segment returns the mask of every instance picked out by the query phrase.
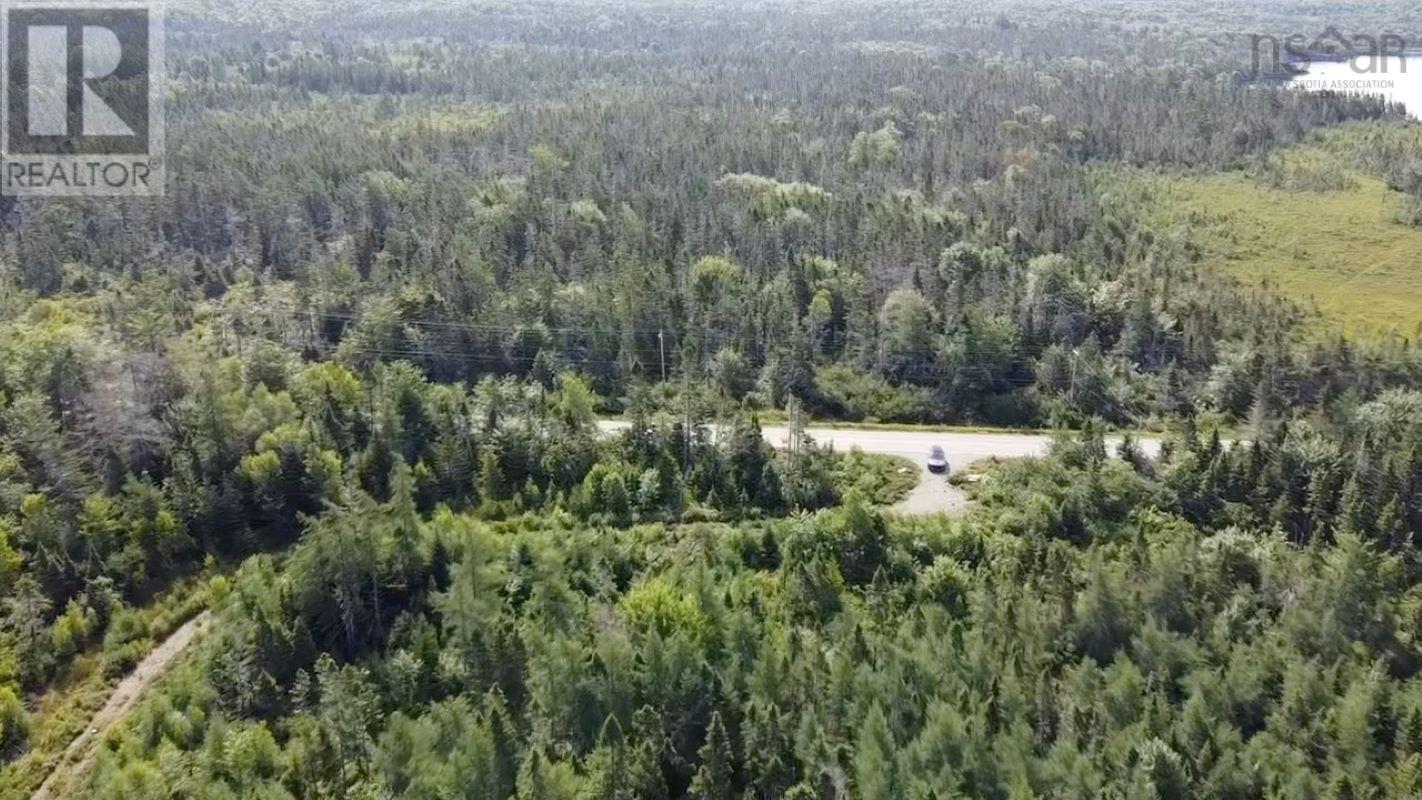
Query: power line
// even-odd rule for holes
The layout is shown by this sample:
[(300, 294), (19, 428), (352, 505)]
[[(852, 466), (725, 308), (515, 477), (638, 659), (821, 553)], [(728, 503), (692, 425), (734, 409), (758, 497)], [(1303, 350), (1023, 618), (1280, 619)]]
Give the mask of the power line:
[[(552, 357), (542, 356), (558, 365), (581, 365), (610, 363), (622, 355), (645, 356), (648, 362), (654, 356), (662, 361), (665, 375), (664, 330), (622, 328), (608, 331), (590, 331), (584, 328), (553, 327), (542, 323), (510, 325), (468, 323), (440, 320), (398, 318), (394, 322), (423, 328), (513, 334), (540, 329), (551, 332), (585, 335), (640, 333), (659, 336), (656, 347), (631, 345), (624, 341), (619, 342), (615, 354), (602, 358), (586, 355), (579, 357), (564, 352)], [(429, 361), (434, 359), (497, 366), (538, 363), (540, 356), (523, 356), (510, 353), (490, 354), (417, 347), (350, 347), (342, 343), (349, 352)], [(896, 355), (926, 360), (935, 360), (953, 352), (976, 356), (1008, 356), (1028, 360), (1037, 355), (1029, 345), (1019, 339), (1006, 348), (988, 345), (946, 343), (941, 348), (915, 347), (891, 351)], [(289, 313), (315, 319), (359, 323), (370, 316), (347, 312), (321, 311), (311, 307), (297, 307), (280, 301), (274, 305)], [(1036, 375), (1001, 374), (983, 377), (986, 382), (1018, 389), (1035, 386), (1040, 383)], [(901, 376), (940, 383), (947, 376), (942, 368), (928, 364), (917, 364), (899, 372)], [(1107, 404), (1114, 404), (1119, 400), (1073, 381), (1073, 391)], [(1020, 364), (1019, 369), (1032, 370), (1031, 364)]]

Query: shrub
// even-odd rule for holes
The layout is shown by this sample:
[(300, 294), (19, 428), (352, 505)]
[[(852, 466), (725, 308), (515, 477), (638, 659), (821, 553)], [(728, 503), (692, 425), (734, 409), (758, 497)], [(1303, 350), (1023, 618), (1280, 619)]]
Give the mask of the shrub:
[(23, 703), (10, 687), (0, 687), (0, 760), (8, 760), (22, 749), (28, 736), (29, 722)]
[(137, 612), (128, 609), (124, 609), (115, 614), (104, 640), (104, 670), (106, 675), (113, 676), (122, 674), (133, 668), (151, 647), (151, 633), (147, 621)]
[(816, 373), (817, 405), (812, 411), (855, 421), (872, 421), (918, 423), (946, 421), (928, 389), (910, 386), (894, 386), (880, 376), (859, 372), (849, 366), (838, 365), (822, 368)]

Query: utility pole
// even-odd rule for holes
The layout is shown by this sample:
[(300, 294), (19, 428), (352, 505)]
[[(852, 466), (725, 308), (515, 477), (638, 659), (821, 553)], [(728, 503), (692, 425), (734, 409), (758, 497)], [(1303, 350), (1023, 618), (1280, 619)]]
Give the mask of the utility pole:
[(803, 446), (803, 423), (801, 419), (801, 406), (797, 397), (791, 396), (788, 402), (789, 434), (787, 442), (791, 456), (798, 456)]
[(661, 373), (661, 382), (666, 383), (666, 357), (664, 331), (659, 331), (658, 334), (660, 359)]
[(684, 475), (689, 475), (691, 468), (691, 456), (693, 439), (692, 420), (692, 407), (688, 364), (684, 362), (682, 366), (683, 386), (682, 390), (685, 416), (684, 421)]

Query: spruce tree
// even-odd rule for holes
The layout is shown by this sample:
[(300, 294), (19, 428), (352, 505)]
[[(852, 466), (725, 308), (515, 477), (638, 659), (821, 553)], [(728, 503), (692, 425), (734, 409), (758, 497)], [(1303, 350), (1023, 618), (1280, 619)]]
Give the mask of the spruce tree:
[(692, 800), (733, 800), (733, 753), (729, 737), (719, 712), (713, 712), (705, 741), (698, 753), (699, 763), (687, 795)]

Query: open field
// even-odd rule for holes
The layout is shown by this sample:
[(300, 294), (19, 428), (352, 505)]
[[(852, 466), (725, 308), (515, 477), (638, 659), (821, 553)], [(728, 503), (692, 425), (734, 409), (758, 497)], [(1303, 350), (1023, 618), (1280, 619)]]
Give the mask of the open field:
[(1402, 222), (1406, 199), (1381, 179), (1345, 164), (1343, 158), (1322, 147), (1304, 147), (1285, 153), (1283, 173), (1309, 172), (1314, 188), (1302, 188), (1299, 181), (1279, 178), (1275, 171), (1145, 178), (1153, 222), (1184, 228), (1191, 242), (1200, 249), (1204, 266), (1232, 276), (1249, 288), (1265, 286), (1321, 315), (1312, 328), (1319, 336), (1342, 332), (1368, 339), (1390, 334), (1414, 337), (1422, 324), (1422, 230)]

